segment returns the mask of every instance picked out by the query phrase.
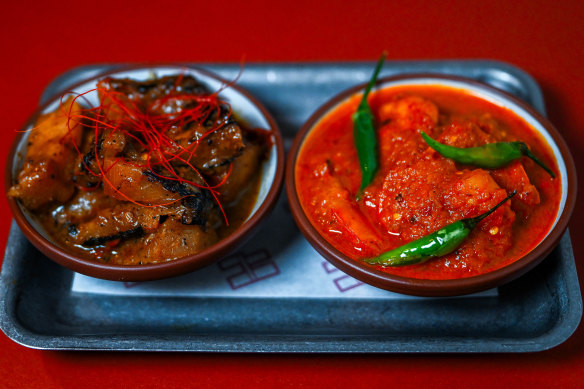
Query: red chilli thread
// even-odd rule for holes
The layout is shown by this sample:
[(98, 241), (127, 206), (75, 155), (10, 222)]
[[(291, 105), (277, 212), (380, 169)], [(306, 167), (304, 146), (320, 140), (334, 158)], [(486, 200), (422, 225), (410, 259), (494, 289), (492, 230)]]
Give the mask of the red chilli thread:
[[(75, 121), (74, 127), (83, 122), (94, 123), (94, 141), (93, 150), (99, 172), (93, 172), (82, 158), (82, 162), (87, 171), (109, 186), (124, 199), (137, 205), (147, 207), (156, 207), (171, 204), (188, 196), (162, 204), (152, 205), (141, 203), (132, 199), (114, 186), (106, 175), (123, 158), (118, 158), (105, 169), (104, 162), (100, 160), (97, 148), (101, 133), (109, 131), (110, 138), (117, 130), (131, 138), (146, 150), (146, 165), (138, 165), (142, 167), (147, 166), (153, 173), (162, 178), (174, 180), (203, 189), (209, 190), (219, 207), (227, 225), (229, 225), (225, 212), (218, 198), (216, 189), (226, 182), (232, 171), (232, 163), (220, 182), (213, 186), (209, 185), (205, 178), (189, 161), (196, 155), (196, 150), (202, 140), (225, 125), (225, 121), (213, 126), (194, 142), (185, 147), (165, 134), (174, 127), (183, 128), (189, 123), (203, 124), (215, 111), (219, 117), (222, 105), (228, 107), (227, 119), (232, 115), (231, 107), (226, 103), (218, 99), (218, 93), (236, 81), (241, 76), (241, 70), (235, 80), (222, 86), (218, 91), (204, 96), (179, 94), (175, 95), (168, 95), (156, 100), (143, 113), (135, 102), (118, 92), (102, 88), (96, 88), (76, 95), (67, 112), (63, 110), (67, 118), (68, 133), (79, 156), (83, 156), (73, 136), (71, 122)], [(72, 112), (75, 101), (92, 92), (101, 93), (100, 106), (84, 110), (76, 115)], [(171, 164), (172, 160), (178, 160), (194, 171), (204, 184), (199, 184), (181, 177)], [(169, 113), (155, 114), (154, 110), (173, 100), (180, 106), (191, 102), (197, 104), (193, 107)], [(115, 120), (108, 119), (108, 113), (113, 108), (123, 113)], [(155, 170), (155, 166), (162, 166), (168, 171), (170, 176), (157, 174)], [(169, 93), (176, 91), (183, 76), (182, 72), (173, 88)], [(64, 107), (63, 96), (60, 105)]]

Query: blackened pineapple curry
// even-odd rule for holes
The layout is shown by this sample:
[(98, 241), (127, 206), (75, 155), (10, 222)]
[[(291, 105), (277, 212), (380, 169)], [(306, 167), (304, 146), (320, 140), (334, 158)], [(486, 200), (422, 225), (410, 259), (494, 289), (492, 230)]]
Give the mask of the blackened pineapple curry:
[(63, 246), (82, 254), (108, 263), (130, 265), (168, 261), (196, 253), (212, 245), (235, 230), (249, 215), (257, 197), (261, 167), (269, 146), (268, 131), (246, 129), (236, 121), (229, 105), (191, 76), (177, 75), (141, 82), (128, 79), (104, 78), (97, 83), (100, 106), (91, 108), (83, 107), (83, 95), (69, 98), (55, 111), (41, 116), (29, 134), (27, 151), (22, 169), (8, 195), (19, 199), (27, 209), (37, 216), (50, 235)]

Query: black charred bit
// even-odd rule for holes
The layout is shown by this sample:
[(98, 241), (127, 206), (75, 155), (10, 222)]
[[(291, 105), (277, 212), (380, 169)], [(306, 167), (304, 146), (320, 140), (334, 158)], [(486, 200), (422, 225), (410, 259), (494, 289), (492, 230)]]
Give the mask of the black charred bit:
[[(143, 99), (172, 94), (204, 95), (209, 94), (208, 88), (192, 76), (188, 75), (182, 76), (167, 76), (157, 79), (142, 81), (138, 81), (130, 79), (115, 79), (111, 78), (105, 79), (110, 88), (133, 98)], [(178, 83), (180, 77), (182, 78), (180, 83)]]
[(95, 152), (100, 153), (101, 150), (103, 145), (103, 139), (101, 136), (100, 138), (95, 147), (95, 148), (91, 147), (89, 151), (84, 155), (83, 154), (82, 162), (80, 168), (82, 172), (89, 172), (88, 169), (96, 159), (96, 155)]
[(181, 202), (186, 207), (192, 211), (187, 214), (183, 214), (180, 221), (184, 224), (206, 225), (208, 213), (213, 205), (213, 200), (211, 194), (206, 190), (201, 190), (198, 188), (191, 188), (181, 182), (163, 177), (149, 170), (143, 172), (150, 182), (159, 182), (168, 192), (176, 193), (184, 197)]
[(207, 128), (216, 126), (217, 125), (222, 125), (237, 124), (236, 120), (235, 120), (231, 114), (229, 107), (225, 105), (220, 105), (218, 114), (216, 113), (212, 114), (203, 124)]
[(116, 234), (108, 236), (98, 237), (91, 238), (82, 243), (83, 246), (88, 247), (99, 246), (103, 245), (108, 242), (119, 239), (122, 240), (126, 240), (132, 238), (136, 238), (144, 235), (145, 232), (141, 226), (139, 226), (130, 230), (120, 232)]
[(84, 155), (83, 156), (83, 162), (82, 162), (80, 167), (81, 171), (86, 172), (88, 172), (88, 167), (92, 165), (91, 164), (95, 158), (94, 150), (92, 148), (89, 152)]
[(78, 233), (78, 229), (76, 224), (70, 224), (67, 226), (67, 230), (70, 236), (76, 236)]

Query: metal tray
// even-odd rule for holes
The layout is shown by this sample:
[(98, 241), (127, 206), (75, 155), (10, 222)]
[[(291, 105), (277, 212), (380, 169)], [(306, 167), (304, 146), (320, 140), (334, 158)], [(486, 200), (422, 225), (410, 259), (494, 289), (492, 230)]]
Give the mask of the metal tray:
[[(548, 349), (565, 341), (576, 330), (582, 314), (582, 302), (569, 234), (565, 235), (558, 246), (542, 264), (521, 278), (489, 293), (460, 298), (434, 299), (384, 295), (380, 297), (310, 295), (310, 284), (303, 294), (246, 296), (170, 294), (122, 295), (78, 292), (73, 287), (77, 275), (47, 259), (29, 244), (14, 223), (8, 241), (0, 281), (0, 328), (14, 341), (32, 348), (66, 350), (133, 350), (162, 351), (351, 353), (528, 352)], [(326, 100), (341, 90), (367, 80), (374, 63), (296, 63), (292, 64), (247, 64), (238, 83), (262, 101), (276, 118), (288, 143), (305, 120)], [(428, 62), (387, 62), (381, 75), (412, 73), (439, 73), (466, 76), (500, 88), (524, 100), (545, 114), (541, 91), (533, 79), (521, 70), (503, 63), (490, 61), (432, 61)], [(42, 101), (78, 81), (116, 67), (111, 65), (92, 65), (71, 70), (53, 81), (46, 90)], [(270, 227), (260, 231), (254, 241), (266, 241), (273, 226), (288, 226), (286, 239), (304, 241), (286, 212), (277, 213), (269, 221)], [(238, 65), (201, 65), (228, 79), (234, 79), (239, 71)], [(286, 209), (286, 201), (283, 195), (277, 208)]]

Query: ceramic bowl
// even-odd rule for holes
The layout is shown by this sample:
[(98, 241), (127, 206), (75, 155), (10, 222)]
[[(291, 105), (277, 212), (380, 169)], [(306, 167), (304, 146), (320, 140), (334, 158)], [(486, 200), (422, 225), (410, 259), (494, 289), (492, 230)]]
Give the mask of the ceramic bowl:
[[(128, 266), (102, 263), (73, 254), (56, 243), (28, 211), (16, 199), (8, 198), (9, 205), (16, 221), (23, 233), (33, 245), (49, 258), (61, 265), (80, 273), (99, 278), (121, 281), (141, 281), (159, 279), (178, 275), (198, 269), (224, 257), (248, 240), (273, 208), (281, 190), (284, 173), (284, 150), (281, 134), (274, 119), (261, 103), (237, 85), (231, 85), (217, 76), (205, 70), (173, 65), (126, 67), (85, 80), (71, 87), (69, 91), (82, 93), (94, 89), (98, 80), (106, 76), (144, 80), (151, 78), (182, 73), (193, 76), (208, 86), (213, 92), (228, 84), (218, 95), (230, 104), (237, 117), (250, 128), (262, 128), (270, 131), (273, 140), (269, 155), (263, 164), (260, 191), (256, 202), (247, 220), (234, 232), (214, 245), (196, 254), (167, 262), (153, 264)], [(6, 191), (12, 185), (23, 162), (27, 141), (27, 132), (22, 132), (15, 140), (8, 158), (5, 182)], [(63, 93), (59, 93), (38, 109), (25, 126), (24, 130), (30, 129), (38, 116), (55, 110), (59, 105)], [(98, 105), (97, 92), (85, 94), (85, 104)]]
[(499, 286), (521, 276), (541, 262), (557, 244), (566, 229), (575, 204), (576, 194), (576, 175), (575, 166), (566, 144), (557, 130), (541, 115), (528, 105), (506, 93), (475, 81), (456, 77), (437, 75), (407, 75), (409, 76), (392, 77), (379, 80), (375, 90), (412, 85), (435, 85), (458, 89), (510, 110), (522, 118), (541, 135), (550, 147), (557, 162), (562, 190), (560, 207), (552, 228), (536, 247), (516, 261), (500, 269), (481, 275), (458, 279), (440, 280), (409, 278), (388, 274), (362, 262), (352, 259), (345, 255), (325, 239), (309, 221), (299, 201), (295, 179), (295, 169), (298, 156), (304, 141), (322, 118), (350, 99), (364, 90), (365, 84), (359, 85), (337, 95), (317, 110), (304, 125), (296, 137), (288, 156), (286, 174), (286, 189), (293, 215), (301, 231), (316, 250), (335, 266), (349, 275), (361, 281), (380, 288), (399, 293), (422, 296), (448, 296), (468, 294)]

